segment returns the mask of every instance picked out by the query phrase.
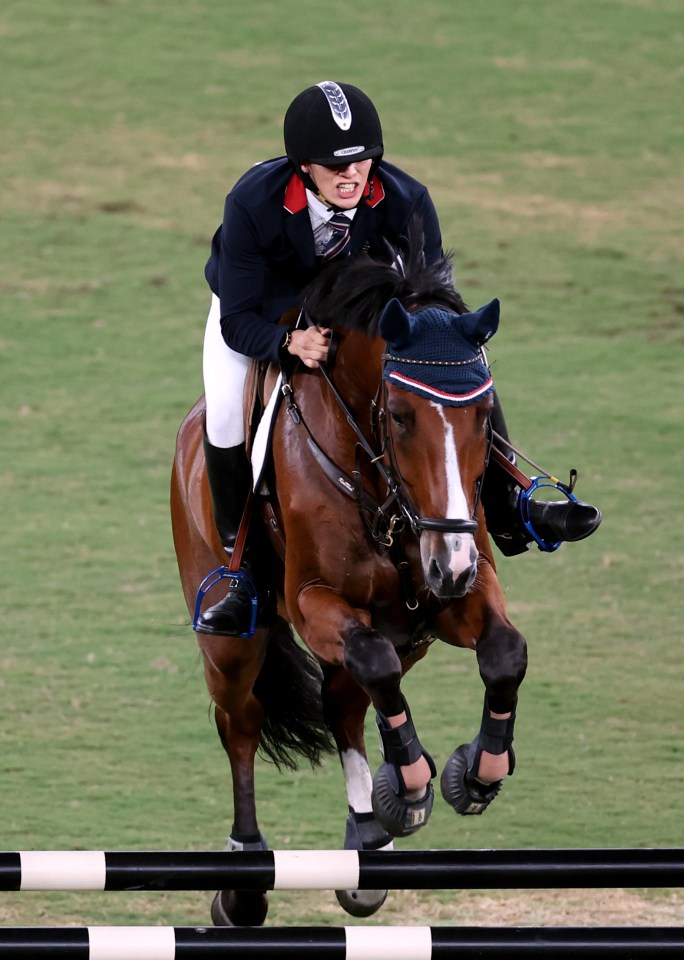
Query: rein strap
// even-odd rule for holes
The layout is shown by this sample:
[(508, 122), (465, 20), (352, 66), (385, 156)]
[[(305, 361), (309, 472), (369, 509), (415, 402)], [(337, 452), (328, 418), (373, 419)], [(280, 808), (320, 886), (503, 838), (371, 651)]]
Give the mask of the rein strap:
[(525, 490), (529, 489), (532, 485), (532, 480), (525, 475), (497, 446), (492, 445), (491, 452), (491, 456), (502, 469), (506, 472)]
[(535, 485), (536, 480), (530, 478), (519, 469), (516, 464), (509, 459), (496, 444), (501, 443), (512, 453), (519, 457), (539, 472), (541, 476), (550, 481), (552, 485), (557, 487), (566, 493), (572, 493), (576, 483), (578, 474), (576, 469), (571, 469), (568, 483), (564, 484), (557, 478), (551, 475), (514, 446), (505, 438), (493, 430), (492, 432), (494, 442), (491, 448), (491, 453), (499, 466), (512, 477), (525, 492), (529, 490)]
[(238, 529), (231, 557), (226, 569), (231, 573), (239, 572), (241, 567), (243, 554), (245, 549), (248, 536), (254, 498), (254, 491), (250, 488)]

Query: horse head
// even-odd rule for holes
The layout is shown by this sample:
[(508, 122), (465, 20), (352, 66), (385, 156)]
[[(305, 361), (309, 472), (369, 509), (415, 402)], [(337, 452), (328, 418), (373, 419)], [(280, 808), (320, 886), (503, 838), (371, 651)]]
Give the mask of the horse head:
[(488, 418), (492, 403), (493, 383), (482, 347), (499, 326), (499, 300), (494, 300), (474, 313), (458, 313), (440, 304), (408, 310), (396, 299), (391, 299), (380, 316), (378, 331), (388, 346), (383, 358), (387, 444), (390, 464), (413, 515), (412, 523), (420, 541), (420, 553), (426, 584), (435, 596), (444, 599), (464, 596), (472, 588), (477, 574), (478, 552), (474, 537), (479, 509), (479, 492), (490, 441)]

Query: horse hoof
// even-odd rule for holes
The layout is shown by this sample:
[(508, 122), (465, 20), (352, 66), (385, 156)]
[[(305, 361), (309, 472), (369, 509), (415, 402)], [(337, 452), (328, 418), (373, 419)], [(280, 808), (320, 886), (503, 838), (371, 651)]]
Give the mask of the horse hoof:
[(362, 918), (371, 916), (381, 908), (387, 898), (388, 890), (339, 890), (334, 892), (339, 903), (346, 912), (353, 917)]
[(267, 894), (259, 891), (241, 891), (225, 890), (216, 892), (211, 905), (211, 919), (214, 926), (219, 927), (246, 926), (262, 926), (266, 918), (268, 909)]
[[(359, 813), (350, 809), (346, 822), (344, 846), (344, 850), (368, 851), (393, 849), (393, 839), (376, 820), (371, 812)], [(387, 897), (388, 890), (336, 890), (335, 894), (339, 903), (345, 911), (352, 916), (359, 918), (371, 916), (381, 908)]]
[(418, 800), (412, 801), (399, 795), (397, 775), (391, 766), (385, 763), (380, 766), (373, 779), (372, 808), (378, 822), (394, 837), (408, 837), (426, 824), (432, 810), (434, 799), (434, 792), (431, 782), (427, 786), (425, 796)]
[(459, 815), (481, 815), (498, 793), (503, 783), (499, 780), (487, 785), (468, 777), (468, 753), (469, 745), (460, 745), (451, 755), (447, 761), (441, 776), (440, 785), (443, 798)]

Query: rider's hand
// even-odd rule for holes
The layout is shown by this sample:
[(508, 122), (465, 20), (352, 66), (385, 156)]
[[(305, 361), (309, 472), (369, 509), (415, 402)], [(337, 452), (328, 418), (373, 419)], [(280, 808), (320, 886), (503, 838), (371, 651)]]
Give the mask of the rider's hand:
[(290, 341), (287, 347), (287, 352), (293, 356), (299, 357), (306, 366), (313, 369), (318, 367), (321, 361), (326, 361), (330, 344), (329, 334), (330, 329), (313, 326), (305, 329), (297, 329), (292, 331)]

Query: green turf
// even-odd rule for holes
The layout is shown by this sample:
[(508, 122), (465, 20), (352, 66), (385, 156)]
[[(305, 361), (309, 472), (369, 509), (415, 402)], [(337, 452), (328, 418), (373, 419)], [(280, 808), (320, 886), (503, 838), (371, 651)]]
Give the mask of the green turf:
[[(439, 801), (429, 827), (401, 846), (682, 846), (682, 535), (680, 478), (684, 332), (681, 17), (679, 0), (510, 0), (347, 3), (342, 10), (301, 0), (249, 4), (214, 0), (71, 0), (67, 5), (15, 0), (0, 11), (0, 393), (2, 545), (0, 552), (0, 714), (2, 847), (211, 849), (223, 845), (231, 820), (229, 773), (209, 715), (208, 699), (177, 576), (168, 515), (168, 483), (176, 427), (201, 390), (200, 353), (208, 295), (202, 271), (227, 189), (251, 162), (280, 153), (283, 108), (300, 89), (325, 77), (353, 81), (373, 95), (383, 117), (387, 155), (430, 184), (464, 298), (474, 306), (498, 295), (504, 314), (489, 355), (513, 437), (531, 456), (560, 476), (579, 468), (579, 493), (606, 511), (597, 536), (546, 558), (537, 552), (499, 563), (513, 618), (530, 642), (530, 670), (521, 694), (516, 774), (484, 818), (459, 819)], [(265, 764), (258, 771), (261, 825), (272, 846), (317, 848), (341, 844), (346, 799), (336, 761), (319, 771), (279, 777)], [(483, 693), (471, 653), (436, 647), (405, 683), (421, 737), (440, 765), (454, 746), (475, 735)], [(206, 896), (15, 898), (0, 903), (2, 921), (206, 922)], [(329, 914), (296, 898), (292, 908), (273, 915), (283, 923)]]

